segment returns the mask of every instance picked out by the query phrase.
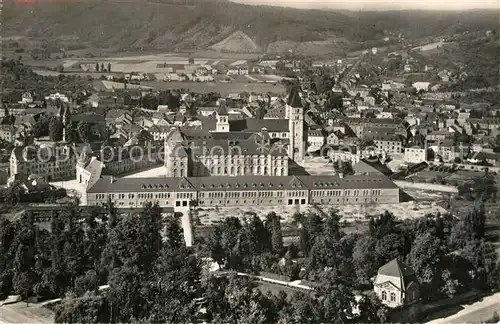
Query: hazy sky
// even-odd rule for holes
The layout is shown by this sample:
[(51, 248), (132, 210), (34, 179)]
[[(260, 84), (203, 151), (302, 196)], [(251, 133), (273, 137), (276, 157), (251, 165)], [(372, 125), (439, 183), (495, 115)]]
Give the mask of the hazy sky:
[(500, 0), (411, 0), (312, 0), (308, 1), (296, 0), (232, 0), (230, 1), (248, 4), (263, 4), (294, 7), (301, 8), (331, 8), (336, 9), (367, 10), (380, 9), (384, 10), (391, 9), (414, 9), (437, 10), (455, 10), (478, 9), (491, 8), (500, 9)]

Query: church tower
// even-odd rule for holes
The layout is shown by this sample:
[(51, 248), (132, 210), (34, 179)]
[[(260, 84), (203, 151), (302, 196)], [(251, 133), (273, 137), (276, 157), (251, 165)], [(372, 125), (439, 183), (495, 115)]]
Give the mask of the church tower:
[(300, 161), (304, 160), (305, 154), (304, 131), (304, 109), (300, 95), (300, 89), (296, 88), (291, 90), (288, 98), (286, 106), (286, 114), (288, 118), (289, 124), (289, 135), (290, 143), (289, 147), (288, 156), (295, 161)]
[(230, 127), (228, 117), (228, 113), (226, 107), (226, 102), (221, 100), (219, 108), (216, 114), (217, 121), (216, 122), (216, 132), (228, 132), (230, 131)]

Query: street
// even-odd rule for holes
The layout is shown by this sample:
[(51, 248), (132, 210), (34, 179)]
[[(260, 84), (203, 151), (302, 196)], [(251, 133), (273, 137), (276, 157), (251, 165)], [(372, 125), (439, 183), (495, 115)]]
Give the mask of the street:
[(462, 310), (455, 314), (447, 317), (438, 319), (428, 322), (428, 324), (470, 323), (479, 323), (491, 319), (495, 311), (500, 314), (500, 292), (495, 294), (484, 298), (480, 301), (470, 305), (465, 305)]

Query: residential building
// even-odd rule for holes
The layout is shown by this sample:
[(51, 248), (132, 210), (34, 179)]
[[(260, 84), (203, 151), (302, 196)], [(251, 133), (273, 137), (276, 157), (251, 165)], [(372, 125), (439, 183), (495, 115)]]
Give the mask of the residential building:
[(369, 137), (373, 139), (373, 140), (377, 148), (389, 154), (396, 154), (403, 153), (403, 147), (404, 140), (401, 135), (396, 134), (390, 135), (392, 134), (377, 134)]
[(159, 165), (161, 160), (158, 155), (163, 152), (159, 148), (152, 146), (146, 147), (139, 145), (133, 145), (126, 147), (118, 147), (111, 150), (104, 150), (95, 152), (91, 155), (98, 157), (104, 165), (103, 174), (114, 175), (118, 175)]
[(16, 127), (12, 125), (0, 125), (0, 140), (2, 140), (10, 143), (14, 143), (16, 138)]
[(426, 148), (421, 146), (416, 145), (414, 146), (404, 148), (404, 161), (410, 163), (419, 163), (427, 161), (427, 150)]
[(107, 111), (107, 113), (105, 119), (107, 125), (111, 125), (120, 126), (124, 124), (132, 124), (133, 118), (130, 112), (126, 110), (114, 109)]
[(76, 179), (78, 183), (83, 187), (81, 188), (87, 189), (93, 186), (101, 176), (101, 173), (105, 165), (94, 156), (89, 156), (82, 152), (80, 159), (77, 163), (76, 168)]
[(45, 147), (24, 147), (26, 148), (17, 147), (12, 151), (10, 159), (10, 181), (14, 179), (28, 179), (29, 175), (34, 175), (48, 181), (54, 181), (75, 178), (76, 170), (76, 155), (72, 153), (70, 149), (66, 147), (57, 147), (53, 148)]

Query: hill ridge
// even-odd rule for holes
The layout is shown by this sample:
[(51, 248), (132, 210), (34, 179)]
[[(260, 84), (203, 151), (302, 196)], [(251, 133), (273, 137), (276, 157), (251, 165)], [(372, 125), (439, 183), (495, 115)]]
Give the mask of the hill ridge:
[(92, 0), (66, 1), (62, 5), (59, 0), (45, 1), (32, 6), (15, 5), (15, 0), (4, 0), (2, 11), (2, 37), (14, 36), (37, 37), (51, 39), (71, 35), (77, 37), (79, 42), (95, 47), (114, 48), (118, 50), (151, 49), (176, 50), (218, 48), (226, 44), (229, 48), (238, 46), (236, 39), (240, 39), (243, 50), (248, 50), (254, 47), (263, 51), (270, 44), (281, 42), (291, 42), (298, 43), (327, 41), (341, 38), (351, 42), (360, 42), (371, 40), (382, 39), (388, 30), (413, 36), (425, 36), (445, 30), (452, 30), (456, 28), (476, 30), (482, 28), (497, 29), (498, 17), (495, 11), (483, 12), (451, 13), (446, 14), (423, 12), (361, 12), (325, 11), (314, 9), (301, 9), (267, 6), (253, 6), (222, 0), (112, 0), (100, 1)]

